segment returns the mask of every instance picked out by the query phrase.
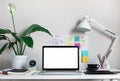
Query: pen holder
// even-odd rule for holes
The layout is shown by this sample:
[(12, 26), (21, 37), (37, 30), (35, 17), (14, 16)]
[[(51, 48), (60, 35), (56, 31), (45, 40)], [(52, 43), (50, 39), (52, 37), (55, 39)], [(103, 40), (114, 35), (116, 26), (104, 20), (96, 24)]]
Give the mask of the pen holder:
[(108, 60), (107, 61), (106, 57), (101, 65), (101, 69), (110, 70), (110, 66)]

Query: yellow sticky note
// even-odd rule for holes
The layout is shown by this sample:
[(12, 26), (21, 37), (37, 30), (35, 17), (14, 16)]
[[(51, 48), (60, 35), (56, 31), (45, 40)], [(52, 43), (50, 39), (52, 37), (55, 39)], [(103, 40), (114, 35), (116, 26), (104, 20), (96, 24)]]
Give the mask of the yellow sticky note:
[(86, 62), (86, 64), (89, 60), (88, 56), (83, 56), (82, 58), (82, 62)]
[(73, 43), (71, 42), (67, 42), (68, 47), (69, 46), (73, 46)]

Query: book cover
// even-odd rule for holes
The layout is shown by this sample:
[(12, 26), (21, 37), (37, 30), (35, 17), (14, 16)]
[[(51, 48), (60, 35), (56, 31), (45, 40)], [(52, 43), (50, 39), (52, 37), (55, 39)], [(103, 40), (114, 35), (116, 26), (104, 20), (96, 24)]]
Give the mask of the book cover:
[(25, 75), (31, 71), (27, 69), (12, 69), (8, 71), (7, 74), (10, 75)]

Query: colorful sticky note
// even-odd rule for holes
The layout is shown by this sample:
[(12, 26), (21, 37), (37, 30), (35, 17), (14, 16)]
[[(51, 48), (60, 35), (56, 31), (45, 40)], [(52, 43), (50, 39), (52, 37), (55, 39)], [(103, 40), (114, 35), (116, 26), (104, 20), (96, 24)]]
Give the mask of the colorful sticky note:
[(85, 43), (85, 40), (80, 40), (81, 43)]
[(72, 42), (73, 41), (73, 37), (71, 36), (70, 35), (67, 39), (68, 42)]
[(85, 35), (81, 35), (80, 37), (81, 39), (85, 39)]
[(73, 46), (73, 42), (67, 42), (67, 46)]
[(80, 50), (80, 43), (74, 43), (74, 46), (78, 46)]
[(85, 44), (81, 43), (80, 43), (82, 48), (86, 47), (85, 46)]
[(86, 64), (89, 60), (88, 55), (87, 57), (85, 56), (82, 57), (82, 62), (86, 62)]
[(89, 54), (88, 50), (82, 50), (82, 62), (88, 62), (89, 58)]
[(74, 42), (80, 42), (80, 36), (74, 36)]
[[(81, 49), (79, 50), (84, 50), (88, 49), (86, 36), (84, 35), (76, 35), (72, 36), (67, 36), (65, 39), (65, 45), (72, 46), (77, 46)], [(85, 54), (84, 56), (86, 56)]]
[(89, 54), (88, 50), (82, 50), (82, 56), (87, 56), (87, 58)]

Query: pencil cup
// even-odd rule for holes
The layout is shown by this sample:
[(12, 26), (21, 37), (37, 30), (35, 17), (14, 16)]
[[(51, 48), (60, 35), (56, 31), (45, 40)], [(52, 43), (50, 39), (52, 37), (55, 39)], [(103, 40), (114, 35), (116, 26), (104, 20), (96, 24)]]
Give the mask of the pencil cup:
[(108, 61), (109, 60), (105, 59), (103, 64), (101, 65), (101, 69), (110, 70), (110, 66)]

